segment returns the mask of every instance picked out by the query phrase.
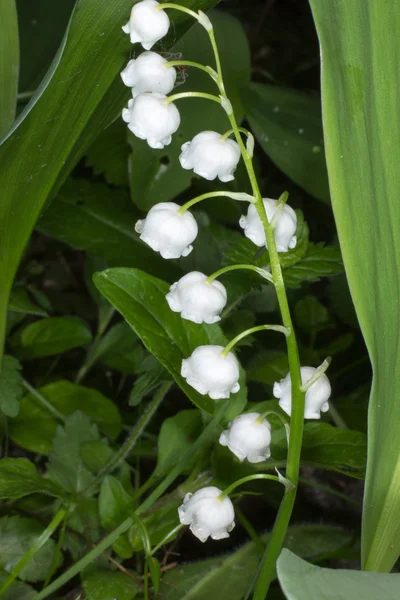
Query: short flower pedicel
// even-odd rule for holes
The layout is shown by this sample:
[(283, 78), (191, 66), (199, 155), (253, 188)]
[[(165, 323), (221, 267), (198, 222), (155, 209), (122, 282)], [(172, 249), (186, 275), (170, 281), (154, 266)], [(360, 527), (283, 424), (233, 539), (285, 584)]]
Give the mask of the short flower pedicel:
[(192, 387), (202, 395), (208, 394), (214, 400), (229, 398), (231, 393), (235, 393), (240, 390), (239, 379), (239, 365), (237, 360), (233, 353), (229, 352), (225, 355), (221, 354), (224, 350), (223, 346), (211, 345), (204, 345), (196, 348), (190, 357), (182, 361), (181, 374)]
[[(271, 222), (274, 218), (276, 211), (282, 211), (279, 217), (277, 214), (274, 231), (274, 235), (277, 249), (278, 252), (287, 252), (295, 247), (297, 243), (297, 239), (295, 234), (297, 226), (297, 217), (295, 211), (287, 204), (277, 207), (278, 201), (267, 198), (262, 198), (269, 222)], [(260, 247), (267, 246), (266, 235), (262, 224), (254, 205), (250, 204), (248, 210), (247, 216), (243, 215), (240, 219), (239, 224), (244, 230), (244, 235), (248, 238), (255, 244)]]
[(247, 413), (236, 417), (227, 430), (221, 433), (219, 440), (220, 444), (229, 448), (234, 455), (242, 462), (246, 459), (251, 463), (256, 463), (264, 461), (270, 457), (271, 431), (271, 424), (265, 419), (260, 418), (260, 413)]
[[(320, 419), (321, 413), (329, 410), (329, 406), (328, 401), (331, 394), (331, 387), (328, 377), (323, 373), (310, 387), (306, 392), (305, 397), (305, 406), (304, 419)], [(274, 384), (273, 391), (274, 396), (279, 399), (279, 405), (290, 417), (291, 413), (292, 392), (290, 372), (285, 378)], [(318, 370), (312, 367), (301, 367), (301, 377), (303, 385), (308, 383)]]
[(132, 88), (133, 97), (146, 92), (155, 92), (166, 95), (170, 93), (173, 89), (176, 81), (176, 70), (172, 66), (166, 67), (167, 61), (161, 56), (154, 52), (144, 52), (136, 59), (132, 59), (121, 73), (121, 77), (125, 85)]
[(158, 10), (159, 3), (155, 0), (143, 0), (133, 6), (129, 22), (122, 28), (125, 33), (129, 34), (131, 43), (135, 43), (140, 42), (145, 50), (150, 50), (154, 44), (166, 35), (169, 29), (170, 23), (168, 15), (162, 10)]
[(208, 180), (213, 180), (218, 177), (222, 182), (228, 182), (234, 179), (234, 173), (241, 156), (240, 149), (237, 143), (230, 139), (224, 139), (219, 133), (212, 131), (205, 131), (198, 134), (190, 141), (182, 145), (182, 152), (179, 158), (182, 167), (188, 170), (193, 169), (194, 173)]
[(200, 489), (193, 494), (189, 493), (185, 496), (183, 503), (178, 510), (179, 517), (181, 524), (189, 525), (192, 532), (201, 542), (205, 542), (209, 536), (216, 540), (227, 538), (235, 525), (234, 518), (234, 509), (231, 500), (227, 497), (220, 498), (222, 492), (218, 487), (211, 486)]
[(209, 324), (215, 323), (220, 320), (220, 314), (227, 302), (227, 295), (225, 287), (218, 281), (207, 282), (207, 276), (200, 272), (194, 271), (185, 275), (177, 282), (172, 285), (166, 298), (172, 311), (181, 313), (182, 318), (192, 321), (199, 324), (203, 322)]
[(192, 251), (193, 247), (191, 244), (195, 239), (198, 233), (198, 227), (196, 221), (193, 216), (188, 210), (179, 215), (180, 206), (171, 202), (160, 203), (152, 207), (144, 220), (139, 220), (135, 226), (135, 230), (140, 234), (140, 238), (154, 250), (160, 253), (163, 258), (170, 259), (178, 258), (182, 256), (186, 256)]
[(123, 120), (128, 123), (128, 128), (139, 138), (147, 141), (150, 147), (157, 149), (161, 149), (172, 142), (172, 134), (176, 132), (180, 124), (180, 113), (173, 103), (165, 103), (166, 95), (155, 92), (151, 93), (140, 94), (133, 99), (129, 100), (128, 107), (122, 111)]

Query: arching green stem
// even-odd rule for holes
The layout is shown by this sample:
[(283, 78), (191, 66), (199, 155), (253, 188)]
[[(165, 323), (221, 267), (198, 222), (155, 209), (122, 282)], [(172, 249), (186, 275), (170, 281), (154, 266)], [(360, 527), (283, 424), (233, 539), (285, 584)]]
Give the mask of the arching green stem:
[[(224, 140), (228, 139), (230, 136), (231, 135), (235, 133), (233, 129), (231, 128), (221, 136), (221, 139)], [(251, 132), (250, 132), (246, 129), (242, 127), (238, 127), (238, 130), (242, 133), (246, 135), (247, 137), (252, 136)]]
[(249, 195), (245, 193), (238, 193), (227, 191), (217, 191), (203, 194), (192, 199), (186, 203), (179, 209), (178, 214), (181, 215), (192, 206), (204, 200), (215, 197), (228, 197), (235, 200), (240, 201), (252, 202), (254, 199)]
[(282, 479), (278, 476), (266, 474), (256, 474), (247, 476), (238, 480), (229, 486), (218, 496), (218, 500), (222, 501), (227, 497), (238, 487), (250, 481), (257, 480), (270, 480), (275, 481), (278, 483), (283, 483)]
[(186, 66), (196, 68), (201, 70), (207, 73), (215, 81), (217, 77), (217, 74), (213, 68), (208, 66), (203, 65), (194, 61), (178, 60), (173, 60), (163, 64), (165, 68), (179, 66)]
[(271, 330), (283, 333), (286, 337), (290, 335), (290, 330), (284, 326), (278, 325), (263, 325), (259, 326), (255, 326), (242, 332), (227, 344), (227, 345), (224, 349), (221, 354), (225, 357), (233, 347), (241, 340), (249, 335), (260, 331)]
[(265, 269), (253, 265), (245, 264), (237, 264), (222, 268), (215, 272), (207, 278), (206, 282), (210, 283), (218, 277), (223, 274), (231, 271), (238, 270), (250, 270), (256, 273), (273, 284), (273, 279), (270, 272)]
[(173, 9), (183, 12), (191, 16), (197, 20), (199, 20), (199, 14), (183, 6), (173, 3), (160, 3), (156, 8), (156, 10)]
[(201, 98), (211, 100), (221, 105), (221, 98), (212, 94), (205, 93), (199, 92), (183, 92), (181, 93), (175, 94), (166, 98), (163, 102), (166, 104), (182, 99), (187, 98)]
[(328, 368), (331, 362), (331, 357), (327, 357), (316, 371), (313, 377), (306, 382), (306, 383), (301, 386), (301, 390), (306, 393), (310, 387), (323, 375)]

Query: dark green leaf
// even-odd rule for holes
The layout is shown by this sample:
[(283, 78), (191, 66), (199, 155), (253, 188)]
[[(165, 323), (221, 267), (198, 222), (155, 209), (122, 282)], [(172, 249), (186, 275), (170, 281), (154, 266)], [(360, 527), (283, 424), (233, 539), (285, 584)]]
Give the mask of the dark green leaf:
[(141, 373), (136, 380), (130, 394), (129, 402), (131, 406), (135, 406), (139, 404), (145, 396), (151, 393), (159, 386), (161, 382), (169, 380), (170, 376), (161, 363), (154, 357), (151, 355), (146, 357), (140, 366), (140, 371)]
[(47, 312), (32, 302), (29, 297), (27, 293), (25, 288), (21, 286), (14, 286), (11, 292), (9, 303), (8, 310), (11, 311), (34, 315), (39, 316), (47, 316)]
[(150, 571), (151, 579), (155, 595), (157, 596), (159, 591), (161, 576), (161, 567), (160, 563), (156, 557), (150, 557), (148, 561), (149, 571)]
[(335, 246), (325, 246), (321, 243), (315, 244), (310, 243), (304, 257), (298, 262), (284, 269), (284, 275), (286, 286), (294, 288), (299, 287), (302, 282), (314, 282), (323, 277), (330, 277), (342, 273), (344, 269), (339, 247)]
[(69, 514), (67, 524), (68, 528), (76, 532), (80, 533), (83, 538), (74, 538), (79, 542), (72, 547), (77, 547), (83, 540), (84, 544), (84, 548), (86, 547), (85, 540), (95, 543), (98, 542), (104, 532), (101, 527), (98, 511), (98, 499), (88, 497), (80, 500), (75, 506), (73, 511)]
[(130, 578), (124, 573), (120, 571), (112, 571), (109, 567), (105, 565), (101, 567), (96, 564), (92, 564), (82, 572), (82, 582), (85, 593), (88, 599), (93, 600), (109, 600), (113, 599), (124, 600), (133, 600), (141, 588)]
[[(208, 396), (200, 396), (180, 375), (182, 359), (189, 356), (197, 346), (204, 344), (224, 345), (226, 342), (219, 327), (215, 325), (211, 326), (198, 325), (184, 320), (177, 314), (170, 310), (165, 299), (169, 286), (165, 282), (136, 269), (111, 269), (95, 275), (94, 280), (97, 287), (105, 296), (121, 313), (129, 324), (140, 337), (147, 348), (164, 366), (171, 374), (190, 399), (200, 408), (209, 413), (213, 412), (215, 404)], [(229, 412), (229, 418), (241, 412), (246, 403), (246, 388), (242, 375), (241, 382), (241, 391), (231, 397), (231, 408)]]
[[(121, 419), (118, 409), (110, 400), (94, 389), (76, 385), (66, 380), (61, 380), (42, 387), (38, 390), (53, 407), (63, 415), (68, 416), (79, 410), (86, 414), (102, 433), (106, 434), (112, 440), (117, 437), (121, 429)], [(17, 417), (9, 422), (9, 432), (11, 439), (22, 447), (41, 454), (47, 454), (51, 449), (53, 439), (56, 433), (59, 421), (48, 409), (41, 405), (33, 395), (29, 394), (20, 401), (20, 411)]]
[(298, 301), (295, 306), (295, 314), (297, 325), (302, 329), (306, 331), (316, 331), (323, 328), (327, 325), (329, 325), (329, 312), (318, 300), (315, 296), (305, 296)]
[(340, 569), (336, 570), (318, 567), (303, 560), (288, 550), (283, 550), (277, 562), (277, 570), (280, 584), (288, 600), (347, 600), (352, 600), (357, 597), (366, 600), (376, 600), (381, 597), (387, 600), (398, 600), (400, 584), (400, 574), (371, 573)]
[(0, 140), (12, 125), (15, 118), (18, 87), (19, 65), (19, 43), (17, 13), (15, 0), (3, 0), (1, 8), (0, 35), (0, 79), (1, 83), (0, 90)]
[(86, 157), (86, 165), (92, 167), (95, 175), (102, 174), (108, 184), (119, 186), (128, 186), (129, 181), (128, 176), (128, 164), (129, 148), (127, 140), (128, 131), (126, 125), (122, 119), (119, 118), (102, 132), (87, 152)]
[[(33, 600), (37, 593), (32, 587), (24, 583), (17, 581), (15, 581), (6, 592), (4, 592), (2, 596), (3, 600)], [(4, 582), (8, 575), (5, 571), (0, 571), (0, 586)]]
[[(1, 540), (0, 551), (0, 567), (10, 573), (19, 561), (32, 546), (43, 532), (46, 527), (34, 519), (28, 518), (21, 518), (17, 516), (0, 518), (0, 536)], [(22, 580), (33, 582), (44, 580), (51, 565), (56, 546), (55, 542), (50, 538), (35, 555), (19, 575)], [(59, 563), (63, 562), (61, 554)]]
[(329, 202), (329, 190), (324, 148), (320, 101), (299, 91), (263, 84), (253, 83), (242, 94), (246, 110), (246, 116), (251, 126), (253, 132), (264, 151), (281, 170), (296, 183), (312, 195), (325, 202)]
[(3, 358), (2, 367), (0, 374), (0, 410), (6, 415), (10, 417), (15, 417), (19, 411), (19, 403), (18, 401), (22, 394), (22, 379), (20, 374), (21, 366), (19, 362), (13, 357), (9, 355), (5, 355)]
[(34, 464), (24, 458), (4, 458), (0, 460), (0, 498), (19, 498), (30, 494), (41, 493), (53, 496), (59, 496), (63, 492), (56, 485), (37, 474)]
[(10, 341), (14, 349), (18, 356), (24, 359), (30, 359), (47, 356), (52, 356), (66, 351), (73, 348), (88, 344), (92, 338), (91, 332), (83, 321), (77, 318), (65, 316), (66, 317), (55, 317), (45, 318), (26, 326), (15, 334)]
[[(115, 528), (133, 513), (135, 506), (132, 496), (128, 494), (118, 479), (108, 474), (103, 480), (100, 488), (99, 503), (99, 514), (101, 523), (104, 529), (109, 531)], [(114, 550), (123, 558), (130, 558), (133, 553), (128, 537), (128, 533), (125, 533), (119, 537), (113, 545)]]
[(285, 377), (289, 371), (287, 355), (283, 352), (271, 351), (265, 351), (257, 354), (250, 363), (247, 370), (247, 376), (249, 381), (257, 381), (268, 385), (272, 385), (277, 381)]
[[(191, 446), (195, 440), (200, 435), (202, 428), (202, 420), (199, 411), (195, 410), (186, 410), (178, 413), (174, 416), (166, 419), (163, 423), (158, 438), (158, 460), (156, 470), (157, 474), (167, 473), (173, 467)], [(188, 465), (187, 469), (191, 471), (192, 465)]]

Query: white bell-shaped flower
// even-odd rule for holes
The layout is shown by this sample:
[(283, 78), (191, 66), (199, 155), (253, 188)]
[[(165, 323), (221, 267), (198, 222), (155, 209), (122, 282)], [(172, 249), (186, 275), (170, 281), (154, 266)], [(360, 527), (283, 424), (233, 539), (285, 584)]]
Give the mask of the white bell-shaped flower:
[(215, 540), (227, 538), (235, 525), (234, 519), (235, 517), (233, 505), (229, 497), (219, 498), (222, 492), (218, 487), (211, 486), (200, 489), (193, 494), (191, 493), (186, 494), (182, 504), (178, 509), (179, 517), (181, 524), (189, 525), (192, 532), (201, 542), (205, 542), (210, 535)]
[(193, 169), (196, 174), (208, 180), (213, 180), (218, 177), (222, 182), (227, 182), (234, 179), (234, 172), (240, 159), (241, 154), (240, 149), (237, 143), (230, 139), (223, 140), (220, 133), (212, 131), (205, 131), (198, 134), (190, 141), (182, 145), (182, 152), (179, 158), (182, 168), (189, 170)]
[(217, 279), (207, 284), (207, 275), (197, 271), (193, 271), (185, 275), (177, 282), (172, 285), (166, 298), (172, 311), (181, 313), (182, 318), (192, 321), (199, 324), (202, 323), (213, 324), (220, 320), (220, 314), (227, 302), (227, 293), (225, 288)]
[(167, 95), (173, 90), (176, 79), (176, 71), (174, 67), (165, 67), (167, 60), (160, 55), (154, 52), (144, 52), (136, 59), (132, 59), (121, 73), (121, 77), (125, 85), (131, 88), (133, 96), (146, 92), (155, 92)]
[(233, 353), (229, 352), (226, 356), (222, 355), (223, 347), (215, 345), (206, 345), (197, 347), (189, 358), (182, 361), (181, 374), (193, 388), (203, 395), (208, 394), (211, 398), (215, 400), (229, 397), (231, 393), (234, 393), (240, 390), (239, 379), (239, 365), (237, 360)]
[(144, 220), (140, 220), (135, 224), (135, 229), (140, 235), (140, 239), (146, 243), (154, 250), (160, 253), (163, 258), (170, 259), (175, 259), (189, 254), (193, 248), (191, 244), (195, 239), (198, 233), (198, 227), (196, 221), (190, 212), (186, 211), (182, 214), (177, 214), (181, 207), (177, 204), (170, 202), (157, 204), (151, 208)]
[(128, 108), (123, 109), (122, 114), (123, 120), (128, 123), (128, 128), (139, 138), (147, 141), (150, 147), (157, 149), (162, 149), (171, 142), (172, 134), (176, 132), (180, 124), (180, 113), (173, 103), (165, 103), (166, 95), (155, 92), (151, 93), (140, 94), (133, 99), (129, 100)]
[[(312, 384), (305, 394), (305, 406), (304, 419), (320, 419), (321, 415), (321, 411), (326, 413), (329, 409), (328, 401), (331, 394), (331, 387), (328, 377), (323, 373), (317, 381)], [(285, 378), (274, 384), (273, 389), (274, 396), (279, 399), (279, 405), (289, 416), (291, 415), (292, 393), (291, 378), (290, 380), (290, 372)], [(317, 369), (313, 367), (301, 367), (301, 376), (302, 384), (305, 385), (315, 374)]]
[(242, 463), (246, 458), (251, 463), (256, 463), (264, 461), (270, 457), (271, 431), (271, 425), (265, 418), (259, 423), (260, 413), (248, 413), (237, 416), (229, 425), (228, 429), (220, 434), (219, 442), (222, 446), (226, 446), (232, 451)]
[[(286, 204), (277, 208), (278, 201), (267, 198), (263, 198), (263, 202), (265, 207), (268, 219), (271, 223), (277, 209), (280, 213), (275, 224), (274, 233), (277, 250), (279, 252), (287, 252), (295, 247), (297, 243), (297, 239), (295, 234), (297, 226), (297, 216), (294, 210)], [(244, 229), (244, 235), (248, 238), (255, 244), (260, 247), (267, 246), (266, 238), (264, 230), (256, 209), (254, 205), (250, 204), (248, 210), (247, 216), (242, 215), (239, 222), (240, 226)]]
[(129, 34), (131, 43), (140, 42), (145, 50), (150, 50), (154, 44), (166, 35), (169, 29), (170, 23), (169, 17), (164, 10), (157, 10), (159, 3), (155, 0), (143, 0), (133, 6), (129, 22), (122, 28), (125, 33)]

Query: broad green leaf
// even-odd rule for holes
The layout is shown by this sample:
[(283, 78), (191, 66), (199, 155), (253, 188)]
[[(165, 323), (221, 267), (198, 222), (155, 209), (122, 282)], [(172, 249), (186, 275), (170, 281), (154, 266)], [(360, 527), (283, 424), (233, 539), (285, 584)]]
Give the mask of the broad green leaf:
[(4, 355), (2, 363), (2, 368), (0, 371), (0, 409), (6, 416), (15, 417), (19, 411), (19, 400), (22, 394), (22, 378), (19, 372), (22, 369), (20, 363), (13, 357), (9, 355)]
[[(163, 365), (171, 374), (178, 384), (195, 405), (209, 413), (214, 411), (215, 402), (208, 397), (199, 395), (180, 375), (182, 358), (188, 358), (197, 346), (207, 344), (225, 345), (226, 341), (218, 325), (198, 325), (182, 319), (178, 314), (171, 311), (165, 299), (169, 286), (165, 282), (136, 269), (127, 269), (121, 268), (107, 270), (94, 276), (96, 286), (124, 317), (128, 323), (140, 337), (146, 347)], [(231, 396), (231, 407), (229, 411), (229, 418), (240, 413), (246, 404), (246, 387), (242, 374), (241, 381), (241, 391)]]
[(20, 498), (29, 494), (42, 493), (53, 496), (59, 496), (63, 492), (55, 484), (45, 479), (38, 474), (34, 465), (28, 459), (22, 458), (4, 458), (0, 460), (0, 498)]
[(32, 302), (29, 297), (25, 288), (19, 285), (18, 286), (14, 286), (11, 292), (9, 303), (8, 310), (11, 311), (38, 316), (47, 316), (47, 312)]
[(0, 37), (0, 140), (12, 125), (15, 118), (18, 87), (19, 65), (19, 43), (17, 13), (15, 0), (3, 0), (1, 6)]
[[(81, 577), (84, 590), (87, 598), (91, 600), (110, 600), (114, 598), (120, 600), (133, 600), (141, 588), (130, 578), (124, 573), (120, 571), (112, 571), (106, 564), (102, 567), (93, 564), (83, 570)], [(136, 578), (139, 580), (139, 576)]]
[[(157, 475), (168, 472), (179, 460), (182, 455), (188, 450), (196, 438), (200, 435), (202, 428), (202, 423), (201, 414), (196, 410), (184, 410), (171, 417), (164, 420), (158, 438), (158, 460), (156, 470)], [(192, 465), (188, 465), (188, 470), (191, 470)]]
[(288, 600), (354, 600), (354, 598), (362, 598), (362, 600), (376, 600), (381, 597), (387, 600), (398, 600), (400, 585), (400, 574), (389, 574), (371, 573), (342, 569), (337, 570), (318, 567), (307, 562), (285, 548), (277, 561), (277, 571), (280, 584)]
[[(260, 555), (254, 542), (249, 542), (233, 553), (197, 562), (184, 564), (164, 575), (160, 590), (165, 600), (207, 600), (218, 598), (225, 600), (242, 600), (253, 580), (260, 560)], [(305, 557), (318, 559), (320, 555), (325, 557), (335, 553), (351, 543), (351, 535), (337, 528), (321, 525), (302, 525), (289, 527), (284, 546)], [(270, 534), (262, 536), (263, 542), (269, 542)]]
[[(118, 479), (114, 476), (108, 475), (103, 479), (100, 490), (99, 501), (99, 514), (102, 527), (108, 531), (113, 530), (132, 514), (135, 509), (133, 497), (126, 491)], [(118, 555), (126, 559), (130, 558), (133, 554), (132, 548), (129, 540), (128, 533), (124, 533), (113, 543), (113, 548)]]
[[(0, 517), (0, 536), (1, 540), (0, 551), (0, 567), (10, 573), (19, 561), (43, 532), (45, 528), (43, 524), (31, 518), (22, 518), (17, 516), (9, 517)], [(56, 543), (50, 538), (35, 555), (18, 576), (24, 581), (34, 582), (44, 580), (51, 565), (56, 546)], [(62, 554), (60, 557), (59, 564), (62, 562)]]
[(103, 131), (88, 150), (86, 156), (86, 164), (92, 168), (95, 175), (102, 174), (108, 184), (119, 186), (128, 186), (129, 181), (128, 176), (128, 160), (129, 156), (128, 135), (126, 124), (122, 119), (119, 118)]
[[(214, 130), (222, 133), (230, 128), (229, 121), (219, 105), (202, 99), (183, 99), (177, 103), (181, 116), (181, 125), (171, 144), (161, 151), (151, 149), (132, 135), (128, 136), (133, 149), (130, 160), (131, 192), (134, 203), (143, 210), (147, 210), (156, 203), (169, 201), (189, 187), (194, 172), (182, 169), (179, 160), (182, 144), (190, 140), (199, 132), (205, 130)], [(250, 57), (248, 41), (243, 27), (239, 20), (228, 14), (220, 11), (213, 11), (210, 15), (219, 49), (227, 92), (232, 102), (237, 117), (239, 121), (243, 118), (243, 106), (238, 91), (248, 85), (250, 76)], [(178, 56), (182, 55), (183, 60), (190, 60), (213, 66), (215, 62), (209, 38), (204, 29), (198, 26), (192, 28), (170, 51)], [(177, 93), (195, 90), (214, 94), (218, 92), (216, 85), (206, 73), (193, 68), (188, 68), (186, 82), (175, 89)]]
[(65, 316), (66, 317), (51, 317), (42, 319), (26, 326), (15, 334), (10, 341), (15, 352), (21, 359), (30, 359), (47, 356), (52, 356), (66, 351), (73, 348), (88, 344), (91, 340), (92, 336), (90, 331), (84, 322), (78, 318)]
[(289, 371), (287, 354), (283, 352), (271, 351), (265, 351), (257, 354), (248, 366), (247, 375), (249, 381), (257, 381), (268, 385), (272, 385), (277, 381), (285, 377)]
[[(100, 431), (113, 440), (117, 437), (121, 430), (121, 418), (117, 407), (107, 398), (95, 389), (77, 385), (65, 380), (61, 380), (42, 387), (38, 390), (52, 407), (63, 415), (68, 416), (79, 410), (89, 417), (93, 423), (97, 425)], [(9, 421), (9, 434), (12, 440), (23, 448), (42, 454), (48, 454), (52, 447), (52, 443), (60, 421), (30, 393), (20, 400), (20, 411), (17, 417)]]
[(40, 232), (57, 239), (75, 248), (80, 249), (105, 260), (111, 265), (120, 265), (144, 268), (154, 275), (167, 275), (172, 278), (179, 275), (181, 271), (174, 261), (167, 262), (139, 239), (133, 227), (139, 217), (125, 191), (121, 190), (113, 190), (101, 183), (94, 184), (84, 180), (71, 180), (63, 186), (57, 197), (38, 222), (37, 228)]
[(77, 494), (89, 486), (93, 479), (93, 476), (88, 469), (84, 466), (80, 451), (81, 444), (99, 439), (97, 428), (84, 413), (77, 411), (66, 419), (64, 426), (58, 426), (53, 442), (53, 446), (49, 455), (48, 468), (48, 474), (50, 478), (71, 494)]
[(323, 306), (315, 296), (305, 296), (297, 302), (294, 309), (297, 325), (302, 329), (306, 331), (317, 331), (326, 327), (329, 323), (329, 313), (325, 306)]
[(320, 243), (316, 244), (310, 243), (305, 254), (301, 260), (291, 265), (284, 269), (284, 275), (285, 283), (288, 287), (295, 288), (300, 286), (302, 282), (313, 282), (318, 281), (323, 277), (331, 277), (339, 274), (343, 272), (343, 264), (340, 249), (336, 246), (326, 246)]
[[(30, 586), (24, 583), (17, 581), (15, 581), (6, 592), (2, 595), (3, 600), (33, 600), (37, 592)], [(4, 582), (8, 575), (5, 571), (0, 571), (0, 586)]]
[(73, 511), (69, 515), (67, 523), (68, 528), (73, 530), (81, 534), (83, 538), (77, 540), (82, 547), (82, 540), (84, 549), (86, 547), (85, 540), (95, 543), (99, 541), (104, 532), (101, 527), (98, 511), (98, 499), (88, 497), (80, 500), (75, 506)]
[(313, 196), (325, 202), (329, 202), (329, 190), (325, 158), (321, 114), (321, 108), (319, 100), (296, 90), (263, 84), (253, 83), (242, 94), (246, 111), (246, 116), (254, 134), (264, 151), (271, 159), (287, 176)]
[(327, 161), (333, 208), (349, 286), (374, 372), (369, 409), (368, 463), (363, 521), (362, 566), (369, 570), (389, 572), (400, 554), (400, 450), (398, 442), (400, 434), (400, 346), (398, 342), (399, 271), (400, 239), (398, 232), (400, 217), (398, 190), (400, 186), (399, 159), (400, 118), (399, 114), (400, 94), (398, 86), (388, 84), (397, 81), (400, 58), (400, 5), (396, 0), (360, 2), (356, 0), (310, 0), (321, 46), (322, 62), (322, 102)]

